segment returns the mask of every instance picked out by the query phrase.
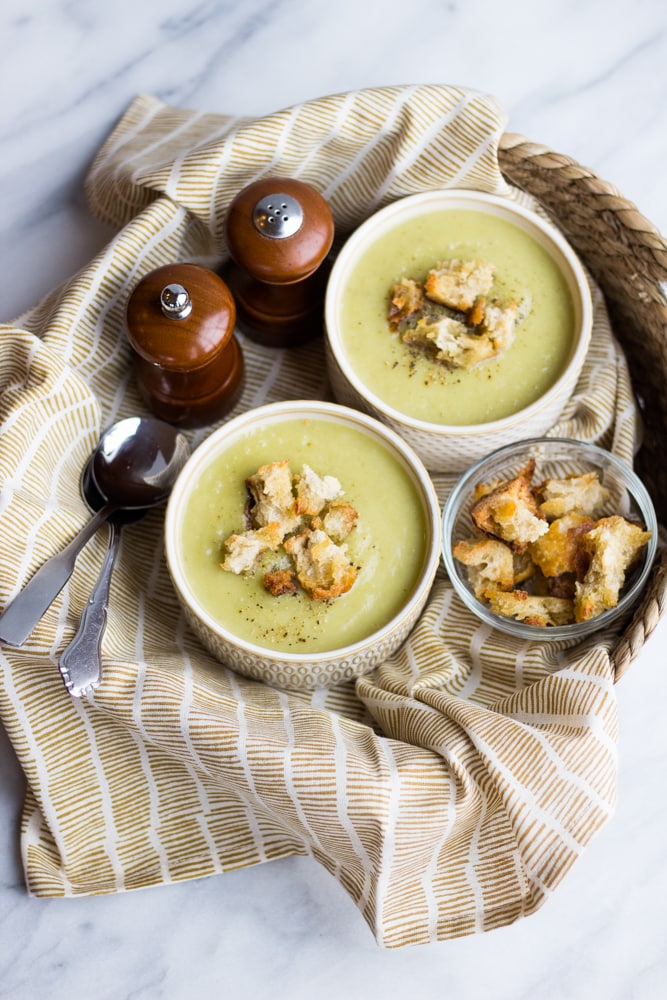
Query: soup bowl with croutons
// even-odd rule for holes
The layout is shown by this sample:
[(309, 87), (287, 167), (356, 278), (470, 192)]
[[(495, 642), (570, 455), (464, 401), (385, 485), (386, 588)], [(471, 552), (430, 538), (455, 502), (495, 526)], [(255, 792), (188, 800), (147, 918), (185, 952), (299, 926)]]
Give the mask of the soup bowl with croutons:
[(431, 471), (459, 472), (492, 450), (517, 439), (543, 434), (555, 423), (574, 388), (588, 349), (592, 326), (592, 301), (587, 277), (577, 256), (555, 226), (515, 200), (475, 191), (448, 189), (402, 197), (371, 216), (350, 235), (337, 257), (328, 282), (325, 306), (327, 366), (336, 400), (363, 409), (398, 431), (414, 448)]
[(260, 406), (225, 423), (200, 444), (179, 476), (168, 505), (165, 528), (166, 555), (172, 580), (190, 626), (214, 657), (241, 673), (283, 688), (312, 689), (359, 676), (390, 656), (407, 636), (426, 602), (440, 559), (440, 510), (434, 487), (421, 461), (397, 434), (369, 416), (331, 402), (291, 401)]
[(504, 632), (527, 639), (550, 640), (577, 640), (614, 624), (631, 609), (646, 581), (657, 550), (658, 532), (654, 507), (645, 487), (628, 464), (598, 445), (568, 439), (536, 438), (498, 449), (471, 467), (457, 482), (443, 509), (443, 562), (458, 596), (482, 621)]

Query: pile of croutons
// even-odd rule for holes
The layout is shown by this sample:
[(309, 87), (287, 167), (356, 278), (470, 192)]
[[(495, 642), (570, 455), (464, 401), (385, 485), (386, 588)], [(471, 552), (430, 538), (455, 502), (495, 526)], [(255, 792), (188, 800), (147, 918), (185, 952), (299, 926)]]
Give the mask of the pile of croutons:
[(466, 567), (470, 583), (477, 598), (487, 604), (494, 613), (538, 626), (557, 626), (590, 620), (617, 605), (627, 576), (650, 537), (649, 531), (619, 515), (599, 516), (609, 502), (609, 493), (594, 471), (559, 479), (549, 478), (533, 486), (535, 463), (532, 459), (514, 478), (476, 486), (471, 513), (475, 536), (454, 543), (453, 554)]
[(494, 265), (485, 259), (463, 260), (455, 258), (440, 263), (429, 271), (424, 282), (407, 277), (392, 287), (388, 314), (388, 325), (406, 344), (420, 349), (435, 361), (452, 368), (469, 368), (497, 356), (513, 343), (517, 325), (529, 311), (528, 295), (519, 303), (514, 300), (503, 302), (491, 295), (495, 271)]
[(246, 509), (247, 530), (229, 536), (223, 543), (225, 557), (221, 565), (223, 570), (246, 575), (254, 573), (266, 552), (276, 553), (275, 566), (263, 573), (263, 585), (274, 597), (296, 593), (300, 588), (316, 601), (340, 596), (350, 590), (357, 578), (357, 568), (349, 558), (345, 540), (357, 523), (358, 511), (344, 499), (340, 482), (333, 476), (320, 476), (304, 463), (300, 473), (293, 474), (287, 459), (263, 465), (245, 481), (249, 499)]

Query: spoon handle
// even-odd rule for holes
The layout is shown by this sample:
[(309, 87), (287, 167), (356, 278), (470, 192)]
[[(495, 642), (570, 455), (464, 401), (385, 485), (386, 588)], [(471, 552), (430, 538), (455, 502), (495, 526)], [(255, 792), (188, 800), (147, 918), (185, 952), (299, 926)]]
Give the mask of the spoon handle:
[(12, 646), (21, 646), (58, 595), (72, 574), (77, 556), (99, 527), (113, 512), (116, 507), (108, 505), (100, 510), (84, 525), (73, 539), (57, 554), (49, 559), (41, 566), (24, 587), (8, 605), (0, 617), (0, 642)]
[(64, 650), (59, 660), (59, 668), (66, 686), (72, 696), (80, 697), (96, 686), (101, 679), (101, 643), (106, 624), (111, 578), (120, 539), (120, 528), (112, 520), (109, 524), (109, 546), (102, 565), (99, 576), (83, 612), (76, 635)]

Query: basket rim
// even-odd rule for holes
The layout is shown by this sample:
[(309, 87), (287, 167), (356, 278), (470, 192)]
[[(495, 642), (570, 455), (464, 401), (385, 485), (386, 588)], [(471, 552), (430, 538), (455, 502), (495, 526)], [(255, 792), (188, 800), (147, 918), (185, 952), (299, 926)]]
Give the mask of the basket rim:
[[(556, 190), (576, 204), (589, 195), (595, 202), (595, 211), (604, 218), (605, 225), (619, 257), (613, 262), (617, 273), (623, 257), (636, 259), (631, 277), (633, 293), (643, 308), (655, 310), (657, 325), (667, 342), (667, 240), (653, 223), (641, 213), (636, 204), (623, 196), (615, 185), (603, 179), (591, 169), (580, 164), (571, 156), (556, 152), (548, 146), (531, 140), (519, 133), (505, 132), (499, 137), (498, 154), (501, 172), (508, 182), (526, 191), (538, 200), (558, 227), (566, 229), (555, 210), (554, 198), (546, 199), (524, 182), (526, 171), (535, 176), (549, 193)], [(632, 617), (609, 651), (616, 682), (624, 674), (658, 624), (667, 609), (667, 549), (658, 552), (646, 589)], [(613, 281), (597, 281), (609, 305), (623, 300), (615, 298)], [(584, 261), (588, 265), (586, 250), (565, 232)], [(548, 183), (557, 175), (558, 185)], [(515, 170), (522, 174), (522, 178), (515, 176)]]

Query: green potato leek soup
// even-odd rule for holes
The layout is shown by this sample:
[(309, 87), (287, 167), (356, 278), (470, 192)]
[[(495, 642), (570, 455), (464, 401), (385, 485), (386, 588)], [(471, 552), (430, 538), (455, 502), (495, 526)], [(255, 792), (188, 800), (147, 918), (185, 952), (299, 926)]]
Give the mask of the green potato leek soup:
[[(426, 522), (420, 495), (407, 469), (387, 447), (362, 429), (323, 418), (291, 418), (247, 428), (212, 459), (195, 484), (185, 506), (179, 535), (183, 569), (196, 600), (211, 618), (240, 639), (272, 650), (296, 654), (325, 652), (361, 641), (390, 622), (414, 591), (424, 563), (426, 548)], [(222, 568), (228, 539), (248, 525), (248, 489), (246, 483), (262, 466), (287, 460), (293, 474), (301, 474), (304, 464), (321, 477), (336, 477), (342, 490), (342, 500), (354, 508), (358, 517), (343, 544), (357, 575), (349, 591), (327, 599), (315, 599), (301, 588), (276, 596), (266, 589), (265, 576), (285, 569), (285, 550), (265, 551), (250, 572), (232, 572)]]
[[(352, 368), (371, 392), (401, 413), (431, 423), (447, 425), (474, 425), (501, 419), (525, 408), (545, 394), (566, 368), (574, 343), (574, 308), (567, 282), (551, 255), (523, 229), (500, 217), (467, 209), (434, 210), (397, 224), (363, 251), (352, 269), (341, 294), (339, 320), (343, 350)], [(493, 265), (493, 283), (490, 295), (499, 304), (518, 303), (522, 313), (509, 347), (470, 367), (456, 367), (433, 360), (433, 356), (405, 342), (389, 327), (388, 312), (393, 286), (410, 278), (423, 283), (429, 271), (444, 262), (481, 260)]]

